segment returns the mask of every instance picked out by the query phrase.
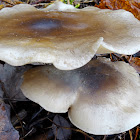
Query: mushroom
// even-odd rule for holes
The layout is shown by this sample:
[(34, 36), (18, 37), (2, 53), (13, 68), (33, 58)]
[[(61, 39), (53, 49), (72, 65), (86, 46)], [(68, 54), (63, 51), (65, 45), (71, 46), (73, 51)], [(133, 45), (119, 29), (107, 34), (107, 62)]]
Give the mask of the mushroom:
[(84, 66), (80, 68), (74, 70), (66, 71), (59, 70), (51, 65), (41, 66), (31, 69), (24, 74), (23, 78), (24, 80), (22, 84), (21, 89), (23, 93), (26, 97), (42, 106), (46, 110), (57, 113), (64, 113), (68, 111), (69, 118), (74, 125), (86, 132), (93, 134), (100, 135), (104, 135), (120, 133), (128, 130), (132, 128), (140, 123), (140, 81), (138, 73), (128, 64), (124, 62), (117, 62), (113, 63), (108, 59), (101, 58), (99, 59), (94, 59)]
[(12, 65), (17, 66), (36, 62), (43, 63), (51, 63), (59, 69), (64, 70), (70, 70), (75, 69), (81, 67), (90, 61), (96, 53), (107, 53), (114, 52), (122, 54), (134, 54), (140, 50), (140, 23), (131, 13), (124, 10), (115, 10), (117, 11), (95, 8), (97, 7), (90, 7), (79, 10), (70, 5), (67, 5), (60, 2), (57, 2), (42, 10), (37, 9), (32, 6), (27, 4), (23, 4), (17, 5), (11, 8), (3, 8), (0, 12), (0, 60), (4, 61)]

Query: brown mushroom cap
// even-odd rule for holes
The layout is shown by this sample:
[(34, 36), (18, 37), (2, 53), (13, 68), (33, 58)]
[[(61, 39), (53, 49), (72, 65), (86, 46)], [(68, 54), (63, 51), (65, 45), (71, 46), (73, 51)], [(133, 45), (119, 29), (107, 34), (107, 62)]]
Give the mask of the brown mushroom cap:
[(123, 62), (117, 62), (113, 63), (108, 59), (103, 59), (99, 59), (90, 61), (89, 63), (82, 67), (75, 70), (67, 71), (63, 71), (59, 70), (52, 66), (45, 66), (39, 67), (32, 69), (25, 73), (24, 77), (24, 81), (21, 88), (25, 96), (35, 102), (41, 105), (45, 109), (52, 112), (56, 112), (60, 113), (68, 111), (69, 117), (72, 123), (81, 129), (89, 133), (102, 135), (107, 134), (114, 134), (118, 133), (123, 132), (130, 129), (140, 123), (140, 81), (139, 76), (133, 68), (127, 64)]
[[(53, 5), (43, 10), (38, 10), (31, 5), (23, 4), (15, 6), (11, 8), (5, 8), (0, 11), (0, 59), (10, 64), (15, 66), (22, 65), (29, 63), (37, 62), (48, 63), (52, 63), (58, 68), (64, 70), (69, 70), (77, 68), (82, 66), (89, 62), (93, 56), (97, 53), (102, 53), (115, 52), (123, 54), (133, 54), (140, 50), (140, 21), (134, 18), (132, 14), (126, 11), (122, 10), (115, 11), (99, 9), (95, 7), (91, 8), (86, 8), (79, 10), (69, 5), (63, 4), (60, 2), (58, 2)], [(8, 14), (10, 9), (10, 16)], [(56, 10), (58, 11), (51, 11)]]

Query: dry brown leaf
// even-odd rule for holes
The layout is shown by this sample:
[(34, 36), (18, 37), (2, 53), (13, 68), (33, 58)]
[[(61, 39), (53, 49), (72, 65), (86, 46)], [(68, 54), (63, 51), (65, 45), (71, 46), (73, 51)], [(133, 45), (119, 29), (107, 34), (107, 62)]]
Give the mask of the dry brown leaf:
[(13, 5), (24, 3), (18, 0), (4, 0), (2, 1), (8, 4)]
[(125, 58), (127, 59), (131, 66), (133, 66), (140, 75), (140, 58), (138, 57), (134, 57), (126, 56)]
[(0, 6), (0, 10), (5, 7), (4, 6), (2, 3)]
[(140, 0), (101, 0), (100, 4), (98, 5), (94, 5), (97, 7), (103, 9), (110, 9), (115, 10), (120, 9), (124, 9), (131, 12), (136, 18), (140, 20)]

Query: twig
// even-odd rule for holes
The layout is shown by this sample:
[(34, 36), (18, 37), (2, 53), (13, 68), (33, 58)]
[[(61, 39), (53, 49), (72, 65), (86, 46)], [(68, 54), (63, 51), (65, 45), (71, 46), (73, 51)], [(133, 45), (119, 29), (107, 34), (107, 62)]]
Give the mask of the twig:
[(11, 5), (12, 6), (16, 5), (13, 3), (13, 2), (5, 0), (2, 1), (4, 2)]
[(65, 127), (58, 125), (49, 118), (47, 117), (43, 117), (45, 118), (42, 118), (39, 120), (33, 123), (31, 123), (33, 124), (29, 126), (32, 127), (38, 123), (47, 119), (51, 122), (58, 127), (64, 128), (65, 129), (69, 129), (73, 131), (81, 133), (85, 136), (92, 140), (96, 140), (90, 136), (86, 133), (79, 129), (72, 128), (66, 127)]
[(22, 101), (20, 102), (24, 101), (22, 102), (27, 101), (29, 102), (30, 100), (29, 99), (23, 100), (24, 99), (20, 99), (16, 98), (18, 99), (13, 99), (2, 97), (0, 97), (2, 100), (6, 100), (10, 101), (8, 100), (13, 101)]
[(130, 131), (129, 129), (130, 140), (133, 140), (132, 133), (131, 129)]
[(34, 129), (34, 128), (33, 126), (29, 132), (28, 132), (22, 137), (19, 139), (23, 139), (29, 135)]
[(66, 129), (70, 129), (74, 131), (79, 132), (86, 136), (92, 140), (96, 140), (90, 136), (86, 133), (79, 129), (69, 128), (70, 127), (65, 127), (58, 125), (50, 119), (47, 117), (46, 116), (47, 119), (58, 127), (60, 127)]
[(36, 118), (39, 113), (43, 110), (42, 106), (41, 108), (38, 112), (33, 115), (30, 121), (30, 122), (35, 118)]
[(106, 140), (107, 136), (108, 135), (104, 135), (104, 136), (103, 140)]
[(139, 127), (137, 127), (135, 136), (134, 140), (137, 140), (137, 138), (139, 131)]

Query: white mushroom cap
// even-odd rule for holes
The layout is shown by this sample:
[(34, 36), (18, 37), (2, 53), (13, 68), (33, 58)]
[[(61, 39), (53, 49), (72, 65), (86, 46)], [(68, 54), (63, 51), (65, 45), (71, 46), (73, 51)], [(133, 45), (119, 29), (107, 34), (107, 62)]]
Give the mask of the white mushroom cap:
[[(21, 89), (26, 97), (39, 104), (45, 109), (51, 112), (55, 112), (64, 113), (68, 111), (68, 109), (75, 99), (76, 97), (74, 92), (73, 91), (75, 88), (76, 81), (73, 81), (73, 78), (69, 79), (69, 73), (70, 73), (71, 76), (71, 72), (70, 72), (64, 73), (67, 71), (62, 71), (58, 70), (52, 66), (44, 66), (29, 70), (24, 77), (24, 82)], [(58, 75), (60, 74), (60, 71), (62, 75)]]
[(15, 5), (15, 6), (11, 8), (12, 7), (7, 7), (2, 9), (1, 11), (0, 9), (0, 18), (5, 19), (6, 18), (10, 18), (10, 16), (12, 16), (16, 14), (18, 14), (18, 16), (20, 15), (18, 13), (22, 14), (20, 13), (31, 12), (36, 11), (38, 10), (34, 7), (28, 4), (18, 4), (20, 5)]
[[(0, 59), (12, 65), (17, 66), (35, 62), (46, 63), (53, 63), (53, 65), (59, 69), (66, 70), (70, 70), (78, 68), (84, 65), (90, 61), (96, 53), (107, 53), (114, 52), (124, 54), (133, 54), (140, 50), (140, 23), (131, 13), (124, 10), (113, 11), (111, 10), (105, 10), (94, 7), (90, 8), (86, 8), (79, 10), (70, 5), (67, 5), (60, 2), (56, 2), (51, 6), (43, 10), (38, 10), (31, 5), (23, 4), (15, 6), (11, 8), (5, 8), (0, 11)], [(9, 16), (9, 10), (11, 11)]]
[(68, 13), (68, 11), (72, 12), (78, 10), (72, 5), (68, 4), (64, 4), (64, 3), (60, 1), (56, 1), (56, 2), (41, 10), (46, 11), (65, 11), (63, 12), (67, 11)]
[(52, 112), (56, 112), (60, 113), (68, 111), (69, 117), (72, 123), (79, 128), (89, 133), (102, 135), (107, 134), (114, 134), (126, 131), (132, 128), (140, 123), (140, 80), (139, 76), (133, 68), (127, 64), (123, 62), (117, 62), (113, 63), (108, 59), (103, 59), (99, 59), (91, 61), (83, 67), (75, 70), (67, 71), (63, 71), (59, 70), (52, 66), (45, 66), (39, 67), (32, 69), (25, 73), (24, 77), (24, 81), (21, 88), (25, 96), (35, 102), (41, 105), (45, 109)]

